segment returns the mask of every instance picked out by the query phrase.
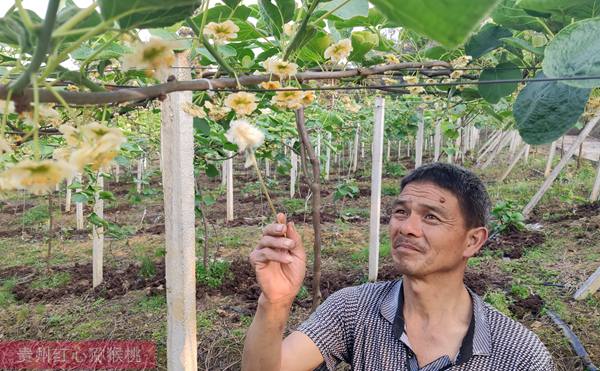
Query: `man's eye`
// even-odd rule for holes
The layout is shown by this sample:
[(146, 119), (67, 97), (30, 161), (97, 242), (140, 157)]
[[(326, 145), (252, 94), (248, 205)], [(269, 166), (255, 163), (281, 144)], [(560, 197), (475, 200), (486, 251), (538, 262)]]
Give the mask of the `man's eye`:
[(426, 219), (431, 220), (439, 221), (440, 219), (436, 216), (432, 214), (427, 214), (426, 217)]
[(396, 209), (394, 212), (394, 214), (397, 214), (402, 215), (406, 214), (406, 211), (402, 209)]

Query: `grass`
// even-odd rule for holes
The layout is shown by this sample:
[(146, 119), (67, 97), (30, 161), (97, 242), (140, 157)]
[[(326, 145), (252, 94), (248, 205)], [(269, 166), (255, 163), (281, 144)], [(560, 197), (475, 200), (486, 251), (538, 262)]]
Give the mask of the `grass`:
[(158, 295), (154, 296), (145, 296), (136, 304), (136, 308), (141, 311), (146, 312), (162, 311), (166, 310), (166, 297), (162, 295)]
[(3, 281), (2, 285), (0, 287), (0, 308), (3, 308), (15, 302), (15, 299), (11, 291), (16, 284), (17, 279), (13, 277)]
[(71, 280), (71, 275), (67, 272), (58, 272), (52, 274), (48, 276), (37, 279), (31, 283), (30, 287), (33, 289), (50, 289), (59, 288), (67, 285)]
[(502, 313), (508, 316), (513, 316), (509, 308), (510, 303), (509, 299), (503, 291), (495, 290), (494, 291), (490, 291), (485, 294), (483, 298), (484, 300), (495, 308)]

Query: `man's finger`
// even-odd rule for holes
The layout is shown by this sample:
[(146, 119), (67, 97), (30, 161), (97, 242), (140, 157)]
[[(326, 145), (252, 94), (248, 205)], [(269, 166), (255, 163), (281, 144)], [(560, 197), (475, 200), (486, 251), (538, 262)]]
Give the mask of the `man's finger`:
[(283, 236), (286, 234), (287, 228), (285, 224), (268, 224), (263, 230), (263, 236)]
[(290, 250), (294, 248), (296, 244), (296, 241), (292, 239), (283, 237), (275, 237), (266, 235), (261, 238), (258, 243), (258, 249), (271, 248)]
[(276, 219), (277, 219), (277, 223), (281, 224), (286, 225), (286, 215), (283, 213), (278, 213)]
[(261, 249), (257, 249), (252, 252), (250, 256), (250, 259), (253, 264), (260, 263), (265, 263), (273, 261), (285, 264), (289, 264), (293, 259), (291, 255), (287, 251), (278, 249), (266, 248)]
[(295, 248), (292, 250), (290, 250), (290, 253), (296, 256), (302, 258), (300, 259), (305, 260), (305, 252), (301, 237), (295, 228), (295, 225), (292, 221), (287, 224), (287, 238), (293, 240), (295, 243)]

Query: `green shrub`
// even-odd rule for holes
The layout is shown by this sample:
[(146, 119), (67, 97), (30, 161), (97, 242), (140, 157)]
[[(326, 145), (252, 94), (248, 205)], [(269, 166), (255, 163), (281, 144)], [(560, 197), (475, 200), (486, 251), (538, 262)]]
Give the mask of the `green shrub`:
[(382, 191), (383, 195), (390, 196), (396, 196), (400, 194), (400, 189), (399, 185), (385, 185), (382, 187)]
[(502, 233), (514, 230), (520, 231), (525, 230), (524, 217), (520, 210), (521, 209), (518, 205), (508, 199), (507, 201), (499, 201), (493, 208), (491, 212), (492, 216), (492, 231), (495, 233)]
[(27, 225), (36, 224), (43, 222), (49, 219), (49, 212), (47, 204), (41, 204), (28, 209), (23, 215), (23, 223)]
[(407, 173), (407, 169), (401, 164), (397, 163), (387, 162), (384, 167), (384, 174), (393, 177), (402, 177)]
[(357, 196), (360, 192), (360, 190), (354, 179), (350, 179), (336, 185), (334, 195), (334, 201), (336, 201), (347, 198), (353, 198)]
[(300, 212), (303, 212), (305, 209), (305, 200), (303, 199), (286, 199), (282, 201), (282, 203), (287, 213), (292, 214)]

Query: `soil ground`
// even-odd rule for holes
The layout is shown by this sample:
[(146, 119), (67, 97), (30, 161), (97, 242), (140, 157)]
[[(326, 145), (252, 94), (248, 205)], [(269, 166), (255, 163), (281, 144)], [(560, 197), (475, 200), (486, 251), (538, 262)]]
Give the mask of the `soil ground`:
[[(159, 371), (166, 369), (166, 307), (164, 269), (164, 218), (159, 178), (151, 178), (142, 195), (137, 197), (131, 176), (123, 175), (120, 183), (108, 181), (107, 188), (115, 194), (117, 201), (107, 203), (105, 213), (107, 219), (129, 228), (129, 235), (121, 239), (107, 238), (105, 245), (104, 283), (95, 289), (91, 289), (91, 252), (90, 229), (76, 231), (74, 211), (52, 210), (55, 230), (49, 234), (47, 199), (22, 194), (0, 201), (0, 307), (0, 339), (84, 340), (89, 339), (150, 339), (157, 343)], [(545, 313), (548, 308), (559, 314), (579, 336), (595, 364), (600, 366), (600, 292), (580, 302), (571, 299), (577, 287), (600, 265), (600, 204), (586, 202), (595, 174), (594, 164), (583, 160), (578, 170), (573, 160), (527, 222), (528, 229), (495, 236), (490, 239), (480, 254), (470, 260), (464, 282), (488, 302), (534, 331), (550, 349), (559, 370), (583, 370), (581, 363), (562, 334)], [(271, 216), (254, 175), (236, 164), (235, 187), (235, 221), (225, 222), (225, 198), (219, 179), (201, 178), (199, 182), (204, 192), (215, 197), (217, 203), (205, 208), (209, 230), (204, 230), (202, 218), (197, 219), (197, 257), (201, 267), (205, 237), (208, 243), (211, 266), (224, 268), (197, 283), (198, 361), (201, 370), (239, 370), (244, 334), (251, 321), (259, 291), (247, 257)], [(335, 187), (347, 173), (346, 167), (341, 178), (336, 173), (323, 187), (323, 234), (321, 291), (324, 298), (341, 288), (366, 282), (370, 187), (368, 169), (363, 169), (354, 177), (359, 188), (357, 197), (333, 203)], [(486, 183), (493, 201), (510, 200), (523, 206), (543, 181), (544, 157), (532, 154), (527, 165), (519, 164), (504, 184), (494, 181), (504, 169), (508, 160), (502, 159), (495, 168), (478, 171)], [(307, 187), (302, 185), (296, 198), (289, 200), (287, 177), (271, 175), (269, 188), (278, 210), (285, 210), (297, 226), (309, 250), (313, 241), (311, 217), (306, 205)], [(309, 267), (305, 283), (295, 302), (287, 330), (291, 331), (310, 314), (312, 277), (312, 255), (309, 251)], [(382, 226), (379, 280), (399, 278), (389, 255), (389, 242), (386, 229)], [(388, 207), (399, 192), (400, 177), (387, 173), (384, 180), (381, 222), (388, 223)], [(399, 161), (410, 168), (410, 159), (404, 158)], [(48, 243), (52, 254), (47, 262)]]

